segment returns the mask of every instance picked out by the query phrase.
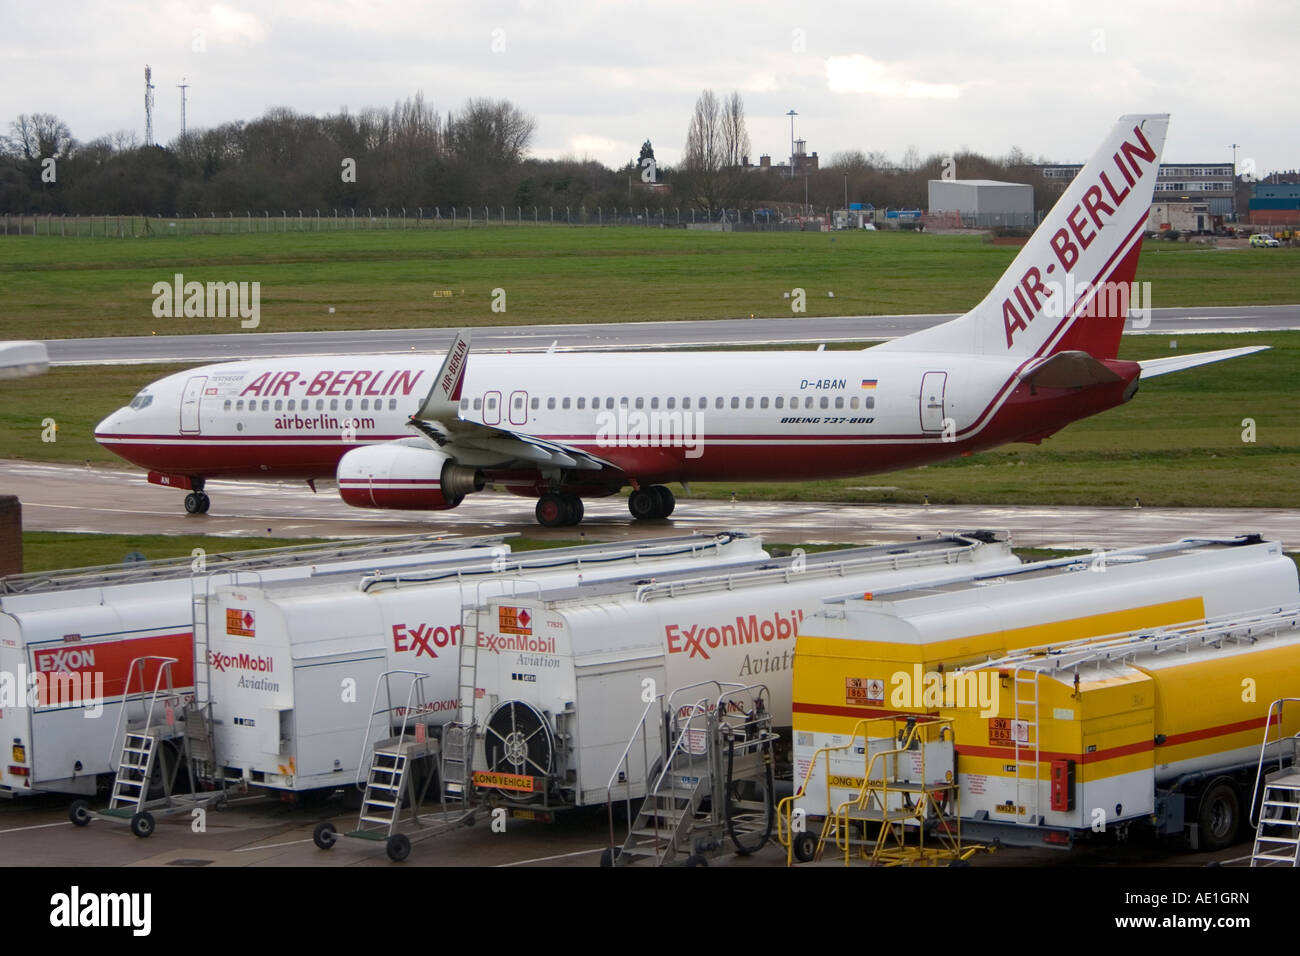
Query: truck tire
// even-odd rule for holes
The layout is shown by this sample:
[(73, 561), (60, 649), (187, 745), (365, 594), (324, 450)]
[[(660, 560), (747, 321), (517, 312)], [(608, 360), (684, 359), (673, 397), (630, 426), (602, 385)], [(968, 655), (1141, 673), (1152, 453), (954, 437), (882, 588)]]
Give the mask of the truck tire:
[(1240, 820), (1240, 803), (1235, 787), (1229, 779), (1222, 777), (1211, 782), (1199, 797), (1197, 818), (1199, 846), (1201, 850), (1216, 851), (1229, 846), (1235, 839)]

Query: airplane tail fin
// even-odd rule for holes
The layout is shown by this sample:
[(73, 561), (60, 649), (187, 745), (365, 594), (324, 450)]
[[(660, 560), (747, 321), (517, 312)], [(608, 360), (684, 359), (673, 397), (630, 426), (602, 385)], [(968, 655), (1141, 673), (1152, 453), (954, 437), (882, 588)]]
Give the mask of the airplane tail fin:
[(1129, 309), (1140, 250), (1167, 131), (1169, 114), (1135, 114), (1122, 116), (983, 301), (971, 311), (952, 321), (876, 347), (902, 351), (958, 351), (1029, 358), (1041, 357), (1063, 351), (1081, 351), (1101, 360), (1115, 358)]

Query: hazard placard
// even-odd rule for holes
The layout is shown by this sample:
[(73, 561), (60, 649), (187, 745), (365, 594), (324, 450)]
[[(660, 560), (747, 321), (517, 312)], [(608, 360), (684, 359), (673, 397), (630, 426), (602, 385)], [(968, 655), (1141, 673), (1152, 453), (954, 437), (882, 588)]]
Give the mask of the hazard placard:
[(254, 611), (237, 608), (226, 608), (226, 631), (228, 635), (251, 637), (255, 637), (255, 622)]
[(502, 633), (522, 635), (532, 635), (531, 623), (532, 619), (530, 612), (525, 608), (506, 606), (499, 606), (499, 623), (498, 630)]
[(518, 775), (481, 771), (475, 771), (472, 776), (473, 783), (479, 787), (487, 787), (524, 792), (536, 792), (536, 778), (526, 775)]
[(856, 706), (866, 706), (874, 704), (880, 704), (884, 702), (884, 683), (883, 679), (845, 677), (845, 694), (846, 704)]
[(1011, 745), (1012, 741), (1011, 730), (1011, 718), (990, 718), (989, 725), (989, 745)]

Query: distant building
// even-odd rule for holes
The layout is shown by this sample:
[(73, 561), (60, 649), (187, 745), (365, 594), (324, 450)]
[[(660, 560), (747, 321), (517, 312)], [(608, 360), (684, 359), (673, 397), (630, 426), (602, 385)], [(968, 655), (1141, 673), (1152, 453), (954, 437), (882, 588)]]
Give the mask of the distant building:
[(1035, 225), (1032, 185), (979, 179), (963, 180), (928, 180), (928, 211), (931, 217), (953, 216), (961, 219), (961, 224), (987, 228), (998, 226), (1026, 227)]
[[(1211, 217), (1235, 217), (1235, 180), (1232, 164), (1184, 164), (1162, 163), (1159, 168), (1152, 203), (1202, 203)], [(1052, 164), (1034, 167), (1040, 176), (1042, 186), (1050, 198), (1049, 206), (1061, 194), (1082, 168), (1083, 164)]]
[(1260, 225), (1283, 224), (1293, 224), (1300, 221), (1300, 183), (1257, 183), (1253, 185), (1249, 205), (1250, 223)]
[(782, 176), (799, 175), (805, 175), (815, 172), (819, 169), (819, 158), (816, 150), (810, 154), (806, 154), (806, 140), (795, 140), (790, 164), (784, 163), (773, 164), (770, 154), (760, 154), (758, 165), (750, 164), (748, 156), (742, 157), (741, 166), (747, 170), (772, 171), (778, 171)]
[(1214, 217), (1209, 213), (1208, 204), (1203, 202), (1164, 202), (1158, 201), (1151, 204), (1146, 230), (1158, 232), (1171, 230), (1189, 233), (1199, 233), (1212, 231), (1214, 227)]

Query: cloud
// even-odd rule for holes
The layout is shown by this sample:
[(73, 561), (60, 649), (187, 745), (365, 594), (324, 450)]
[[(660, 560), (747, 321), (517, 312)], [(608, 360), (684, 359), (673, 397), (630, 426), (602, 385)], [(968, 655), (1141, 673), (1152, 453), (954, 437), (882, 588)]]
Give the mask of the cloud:
[(928, 99), (955, 99), (961, 96), (961, 86), (945, 83), (935, 84), (909, 79), (881, 63), (859, 54), (847, 56), (832, 56), (826, 60), (826, 72), (828, 88), (833, 93), (866, 93), (889, 98)]

